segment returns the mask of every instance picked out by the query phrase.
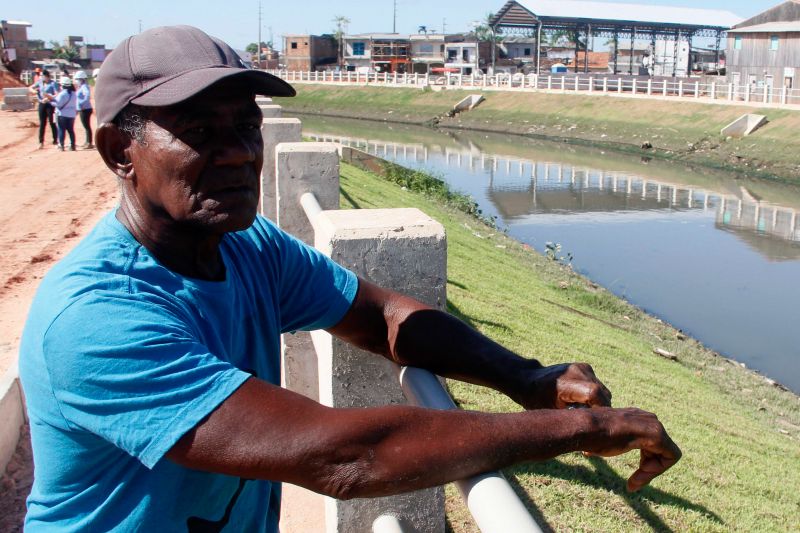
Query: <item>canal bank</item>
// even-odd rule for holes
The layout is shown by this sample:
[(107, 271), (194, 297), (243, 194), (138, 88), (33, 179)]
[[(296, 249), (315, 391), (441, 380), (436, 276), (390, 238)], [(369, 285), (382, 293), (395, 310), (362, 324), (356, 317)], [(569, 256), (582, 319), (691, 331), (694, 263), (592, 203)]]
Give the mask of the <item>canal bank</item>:
[[(796, 488), (800, 486), (800, 402), (797, 396), (772, 385), (762, 377), (710, 351), (678, 331), (621, 300), (556, 261), (550, 260), (481, 222), (415, 190), (430, 190), (422, 176), (398, 186), (346, 164), (342, 166), (342, 207), (352, 208), (417, 207), (444, 224), (448, 237), (448, 310), (499, 342), (524, 355), (540, 359), (545, 364), (578, 360), (588, 361), (614, 393), (614, 406), (637, 406), (656, 412), (685, 453), (680, 464), (641, 493), (627, 494), (623, 483), (639, 459), (633, 454), (610, 460), (588, 459), (576, 454), (543, 463), (533, 463), (508, 471), (513, 483), (525, 494), (538, 522), (557, 531), (584, 529), (601, 531), (682, 530), (703, 531), (791, 531), (800, 518)], [(452, 382), (449, 388), (463, 408), (494, 411), (514, 410), (518, 407), (498, 394), (478, 387)], [(451, 490), (447, 518), (455, 532), (475, 531)], [(662, 357), (664, 353), (674, 355), (677, 360)]]
[(305, 135), (312, 140), (334, 142), (359, 149), (403, 166), (439, 176), (452, 190), (469, 195), (483, 212), (512, 237), (544, 254), (560, 246), (559, 254), (569, 258), (574, 269), (610, 291), (700, 340), (707, 346), (800, 392), (800, 331), (793, 325), (800, 293), (796, 280), (800, 278), (800, 187), (765, 180), (733, 178), (726, 174), (665, 160), (648, 161), (610, 151), (503, 134), (431, 129), (417, 126), (306, 116), (304, 120)]
[[(442, 128), (508, 133), (594, 146), (649, 158), (668, 159), (732, 172), (741, 176), (800, 183), (800, 161), (796, 156), (800, 148), (800, 138), (795, 134), (800, 128), (800, 112), (781, 109), (755, 109), (751, 107), (663, 101), (654, 99), (634, 99), (566, 94), (493, 92), (485, 93), (486, 100), (474, 110), (451, 117), (446, 116), (455, 104), (473, 91), (447, 90), (436, 92), (427, 90), (372, 87), (350, 87), (299, 84), (297, 97), (280, 101), (286, 112), (323, 115), (422, 125), (433, 125)], [(726, 139), (719, 134), (721, 129), (745, 113), (766, 114), (770, 123), (753, 135), (742, 139)]]

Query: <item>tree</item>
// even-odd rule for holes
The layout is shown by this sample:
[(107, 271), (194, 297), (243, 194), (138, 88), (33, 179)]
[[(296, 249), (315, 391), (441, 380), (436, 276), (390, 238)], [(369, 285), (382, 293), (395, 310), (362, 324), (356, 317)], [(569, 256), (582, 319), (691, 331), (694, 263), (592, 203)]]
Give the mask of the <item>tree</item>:
[(473, 34), (478, 42), (489, 42), (491, 45), (491, 60), (492, 74), (494, 73), (496, 56), (496, 45), (503, 41), (503, 36), (498, 34), (495, 27), (491, 24), (495, 17), (495, 13), (488, 13), (482, 21), (474, 23), (473, 30)]
[(258, 45), (254, 42), (247, 45), (245, 51), (251, 54), (251, 59), (253, 59), (260, 62), (263, 57), (263, 53), (262, 52), (264, 48), (272, 49), (272, 42), (263, 42), (262, 40), (260, 50)]
[(346, 33), (348, 25), (351, 23), (351, 20), (345, 16), (341, 15), (338, 15), (334, 17), (333, 21), (335, 25), (334, 37), (338, 44), (338, 64), (340, 69), (343, 69), (344, 57), (344, 36)]
[(50, 42), (53, 52), (53, 57), (59, 59), (63, 59), (71, 62), (80, 57), (80, 52), (74, 47), (67, 47), (63, 46), (56, 41), (52, 40)]

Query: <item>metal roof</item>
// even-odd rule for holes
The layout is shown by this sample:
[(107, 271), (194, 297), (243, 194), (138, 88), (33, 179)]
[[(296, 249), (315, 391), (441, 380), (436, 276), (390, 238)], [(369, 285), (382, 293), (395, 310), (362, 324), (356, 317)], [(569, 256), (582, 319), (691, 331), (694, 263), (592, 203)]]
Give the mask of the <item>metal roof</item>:
[(362, 34), (345, 35), (343, 39), (361, 39), (384, 40), (410, 40), (408, 34), (380, 33), (366, 33)]
[(746, 33), (775, 33), (800, 32), (800, 21), (786, 21), (782, 22), (771, 22), (729, 30), (728, 33), (733, 33), (737, 34)]
[(549, 17), (573, 19), (592, 19), (608, 21), (628, 21), (712, 27), (731, 27), (743, 21), (743, 18), (729, 11), (626, 3), (598, 2), (578, 0), (518, 0), (519, 4), (539, 17)]

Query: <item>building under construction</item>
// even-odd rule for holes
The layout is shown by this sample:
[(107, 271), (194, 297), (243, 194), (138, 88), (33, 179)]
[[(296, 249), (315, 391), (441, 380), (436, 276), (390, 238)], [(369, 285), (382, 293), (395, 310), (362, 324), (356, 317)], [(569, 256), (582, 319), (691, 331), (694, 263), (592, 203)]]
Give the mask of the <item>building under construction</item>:
[[(491, 28), (500, 35), (521, 35), (535, 37), (536, 43), (535, 71), (542, 72), (542, 51), (545, 38), (565, 34), (574, 45), (577, 58), (581, 51), (591, 50), (596, 37), (609, 47), (612, 57), (609, 63), (614, 73), (626, 73), (632, 75), (668, 76), (677, 77), (690, 75), (692, 71), (692, 50), (695, 38), (703, 38), (713, 43), (714, 63), (706, 65), (708, 69), (719, 71), (722, 65), (721, 45), (727, 31), (743, 19), (727, 11), (691, 8), (569, 0), (521, 0), (507, 2), (490, 21)], [(583, 54), (584, 63), (574, 62), (574, 72), (589, 72), (588, 54)], [(636, 62), (637, 43), (647, 43), (645, 56)], [(628, 60), (627, 64), (620, 58), (622, 54)]]

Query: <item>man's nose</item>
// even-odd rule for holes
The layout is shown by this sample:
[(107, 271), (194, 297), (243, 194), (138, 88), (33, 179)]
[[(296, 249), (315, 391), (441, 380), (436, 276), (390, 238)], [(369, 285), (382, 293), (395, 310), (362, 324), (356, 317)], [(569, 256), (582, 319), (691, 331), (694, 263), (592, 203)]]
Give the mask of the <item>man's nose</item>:
[(222, 132), (218, 144), (218, 150), (215, 159), (215, 163), (219, 165), (243, 165), (255, 161), (258, 147), (252, 138), (234, 128), (230, 128)]

